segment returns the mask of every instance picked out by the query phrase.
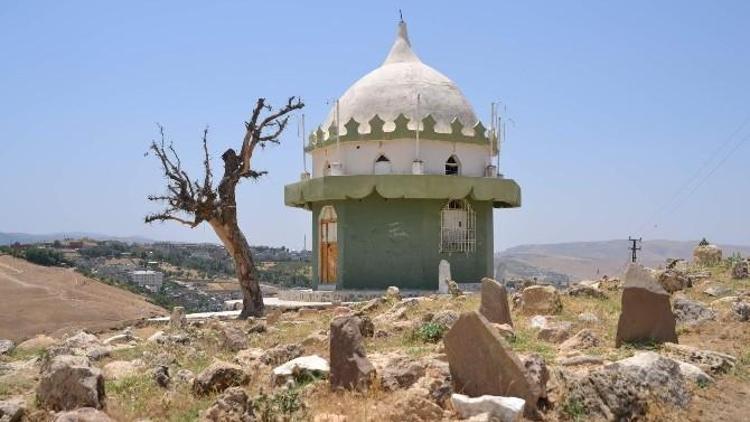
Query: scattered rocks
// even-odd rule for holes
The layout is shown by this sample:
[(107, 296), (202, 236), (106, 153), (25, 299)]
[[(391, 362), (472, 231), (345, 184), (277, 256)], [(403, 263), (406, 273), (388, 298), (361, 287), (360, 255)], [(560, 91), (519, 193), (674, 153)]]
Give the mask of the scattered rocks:
[(174, 377), (177, 383), (184, 384), (192, 384), (195, 378), (195, 374), (189, 369), (182, 368), (178, 370)]
[(244, 367), (250, 367), (259, 364), (263, 364), (259, 360), (266, 355), (266, 351), (262, 349), (258, 348), (249, 348), (241, 351), (237, 353), (233, 359), (234, 362), (239, 364)]
[(424, 364), (406, 356), (396, 356), (387, 359), (378, 366), (377, 372), (380, 378), (380, 385), (386, 391), (392, 391), (409, 388), (418, 380), (425, 375), (426, 369)]
[(165, 332), (161, 330), (157, 331), (149, 337), (148, 337), (146, 341), (150, 343), (158, 343), (160, 344), (165, 342), (166, 336)]
[[(491, 395), (509, 395), (522, 398), (531, 403), (536, 403), (538, 398), (533, 392), (526, 377), (523, 364), (496, 331), (492, 328), (487, 320), (477, 312), (468, 312), (462, 314), (451, 330), (444, 336), (444, 343), (455, 390), (472, 396)], [(534, 407), (527, 410), (527, 416), (535, 413)]]
[(463, 295), (463, 293), (456, 282), (452, 280), (448, 280), (447, 284), (448, 286), (448, 291), (451, 296), (455, 298)]
[(99, 369), (92, 367), (88, 359), (81, 356), (61, 355), (53, 357), (42, 371), (36, 391), (37, 400), (42, 408), (57, 411), (74, 409), (80, 407), (92, 407), (99, 409), (103, 408), (105, 396), (104, 379)]
[(9, 399), (0, 401), (0, 421), (5, 422), (20, 422), (24, 415), (26, 410), (24, 400), (21, 398), (13, 398)]
[(720, 285), (714, 285), (716, 286), (711, 286), (703, 290), (703, 293), (709, 296), (714, 297), (720, 297), (728, 295), (732, 292), (730, 289)]
[(4, 339), (0, 339), (0, 355), (4, 355), (9, 354), (14, 350), (15, 346), (14, 342), (10, 340)]
[(557, 363), (562, 366), (568, 366), (591, 365), (600, 365), (603, 363), (603, 359), (597, 356), (583, 355), (577, 355), (568, 357), (558, 358)]
[(169, 367), (164, 365), (159, 365), (153, 369), (152, 376), (156, 384), (160, 387), (164, 388), (168, 388), (171, 381), (171, 378), (169, 372)]
[(275, 366), (299, 357), (304, 354), (304, 348), (298, 344), (288, 344), (286, 345), (281, 345), (267, 350), (258, 358), (264, 365)]
[[(648, 371), (659, 365), (659, 361), (666, 358), (659, 355), (658, 353), (650, 351), (640, 351), (631, 357), (618, 361), (617, 364), (628, 367), (632, 367)], [(683, 377), (697, 383), (706, 383), (713, 382), (713, 379), (695, 365), (677, 360), (673, 360), (678, 366)]]
[(485, 395), (473, 398), (462, 394), (452, 394), (451, 399), (453, 407), (461, 418), (468, 418), (486, 413), (493, 420), (497, 420), (505, 422), (513, 422), (522, 420), (523, 412), (525, 400), (515, 397), (508, 397)]
[(600, 340), (594, 331), (587, 329), (582, 329), (572, 337), (564, 341), (560, 346), (560, 351), (571, 351), (580, 350), (597, 347), (600, 345)]
[(60, 413), (56, 415), (53, 421), (56, 422), (115, 422), (115, 420), (111, 418), (104, 412), (95, 408), (89, 407), (84, 407), (78, 409)]
[(599, 299), (604, 299), (607, 297), (605, 293), (593, 286), (579, 283), (572, 285), (567, 291), (568, 296), (581, 297), (589, 297)]
[(506, 288), (495, 280), (488, 278), (483, 278), (481, 282), (481, 299), (479, 311), (489, 322), (500, 324), (507, 324), (513, 327), (509, 306)]
[(696, 364), (700, 367), (714, 374), (718, 374), (725, 373), (734, 368), (738, 359), (731, 355), (719, 352), (708, 350), (703, 350), (690, 346), (671, 343), (665, 343), (663, 349), (666, 354), (677, 359)]
[(524, 289), (522, 293), (521, 304), (521, 312), (528, 314), (545, 314), (547, 315), (556, 314), (562, 311), (562, 304), (559, 293), (553, 286), (531, 286)]
[(433, 316), (429, 321), (440, 325), (447, 329), (451, 328), (459, 318), (459, 313), (455, 311), (451, 310), (442, 310), (433, 315)]
[(247, 422), (256, 420), (253, 410), (253, 405), (252, 401), (245, 391), (240, 387), (230, 387), (225, 390), (208, 409), (203, 412), (201, 416), (201, 421), (221, 422), (228, 421)]
[(284, 385), (289, 380), (293, 380), (303, 378), (324, 378), (328, 376), (330, 369), (328, 362), (322, 357), (315, 355), (310, 355), (296, 358), (288, 362), (273, 369), (272, 374), (272, 385)]
[(385, 299), (380, 297), (368, 301), (360, 310), (361, 312), (368, 313), (372, 312), (379, 308), (381, 305), (385, 303)]
[(339, 388), (364, 390), (368, 388), (374, 375), (374, 368), (367, 358), (360, 329), (361, 323), (360, 318), (353, 316), (334, 318), (330, 325), (330, 382), (333, 389)]
[(177, 306), (173, 308), (170, 318), (169, 323), (170, 328), (176, 330), (183, 330), (187, 325), (187, 320), (186, 313), (184, 307), (181, 306)]
[(507, 324), (501, 324), (491, 323), (492, 327), (505, 339), (510, 341), (515, 338), (515, 333), (514, 328)]
[(219, 331), (222, 343), (222, 347), (234, 352), (247, 348), (247, 336), (240, 328), (224, 324), (220, 327)]
[(193, 382), (193, 392), (197, 395), (205, 395), (211, 392), (221, 392), (230, 387), (245, 385), (249, 382), (249, 377), (240, 366), (226, 362), (216, 360), (207, 368), (197, 375)]
[(716, 315), (715, 311), (707, 307), (700, 302), (695, 301), (684, 298), (675, 298), (673, 305), (673, 310), (678, 322), (685, 324), (691, 325), (715, 319)]
[(670, 305), (670, 296), (648, 271), (638, 264), (630, 264), (625, 274), (625, 278), (622, 299), (622, 308), (618, 323), (616, 339), (616, 347), (621, 346), (623, 342), (640, 342), (644, 341), (667, 342), (677, 342), (676, 327), (676, 320)]
[(400, 294), (400, 290), (398, 287), (394, 286), (389, 286), (386, 291), (385, 299), (389, 301), (400, 301), (402, 298)]
[(123, 344), (128, 343), (139, 340), (136, 336), (133, 335), (131, 328), (126, 328), (121, 334), (115, 335), (104, 340), (103, 344), (107, 345), (114, 344)]
[(684, 378), (677, 363), (667, 358), (655, 359), (648, 367), (615, 363), (588, 372), (581, 376), (560, 371), (560, 380), (567, 393), (567, 401), (564, 405), (575, 406), (589, 418), (601, 418), (611, 421), (638, 420), (643, 418), (650, 402), (656, 401), (684, 407), (690, 399), (690, 394), (686, 387)]
[(385, 421), (394, 422), (410, 421), (417, 422), (427, 422), (441, 420), (443, 416), (443, 410), (436, 403), (429, 399), (429, 392), (422, 388), (415, 387), (407, 390), (399, 395), (393, 405), (383, 409), (382, 413), (385, 417)]
[(708, 243), (704, 238), (694, 250), (693, 253), (694, 264), (702, 266), (712, 266), (720, 263), (722, 259), (722, 250), (718, 246)]
[(657, 279), (659, 283), (667, 292), (672, 293), (682, 290), (692, 286), (691, 280), (687, 276), (685, 273), (670, 269), (660, 272)]
[(45, 349), (57, 344), (59, 342), (53, 338), (46, 335), (41, 334), (36, 336), (21, 343), (15, 348), (20, 351), (31, 351)]
[(316, 332), (312, 333), (302, 340), (301, 344), (304, 346), (310, 346), (315, 345), (322, 344), (328, 341), (328, 336), (326, 330), (321, 330)]
[(745, 260), (740, 260), (734, 263), (732, 267), (732, 279), (745, 279), (750, 278), (750, 259), (743, 259)]
[(549, 322), (539, 329), (537, 333), (537, 338), (541, 340), (553, 343), (561, 343), (570, 337), (572, 327), (572, 323), (563, 321), (559, 322)]
[(750, 321), (750, 303), (743, 301), (736, 301), (731, 304), (731, 309), (733, 314), (741, 321)]

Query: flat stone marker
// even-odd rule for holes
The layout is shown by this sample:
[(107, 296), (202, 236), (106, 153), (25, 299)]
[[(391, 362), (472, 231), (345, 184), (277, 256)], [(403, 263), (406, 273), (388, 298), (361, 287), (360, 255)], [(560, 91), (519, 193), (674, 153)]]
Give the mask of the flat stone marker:
[(500, 324), (508, 324), (512, 327), (513, 325), (510, 312), (506, 288), (495, 280), (484, 277), (481, 282), (481, 301), (479, 311), (489, 322)]
[(661, 343), (668, 342), (677, 343), (676, 326), (676, 319), (671, 307), (669, 294), (643, 266), (636, 264), (630, 264), (624, 276), (623, 293), (621, 302), (622, 308), (618, 323), (616, 339), (616, 348), (626, 342), (646, 342), (651, 341)]
[(525, 415), (535, 416), (538, 397), (534, 392), (526, 376), (523, 364), (498, 333), (482, 315), (477, 312), (467, 312), (462, 314), (445, 336), (444, 341), (455, 392), (473, 397), (485, 395), (519, 397), (526, 401)]
[(452, 280), (451, 274), (450, 263), (446, 260), (441, 260), (439, 264), (439, 270), (438, 289), (439, 293), (447, 294), (449, 291), (448, 281)]
[(374, 377), (375, 369), (366, 356), (363, 339), (360, 328), (362, 320), (355, 316), (341, 316), (333, 319), (330, 325), (330, 384), (332, 389), (366, 390)]

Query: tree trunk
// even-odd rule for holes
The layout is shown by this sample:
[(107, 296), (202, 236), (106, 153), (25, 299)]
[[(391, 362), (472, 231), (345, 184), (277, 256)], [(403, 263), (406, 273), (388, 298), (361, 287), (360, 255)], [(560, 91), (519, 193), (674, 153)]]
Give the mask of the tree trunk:
[(243, 307), (238, 319), (246, 319), (251, 316), (260, 317), (264, 315), (264, 307), (262, 295), (259, 284), (257, 272), (248, 242), (237, 224), (222, 224), (217, 221), (213, 220), (209, 222), (234, 260), (236, 273), (243, 295)]

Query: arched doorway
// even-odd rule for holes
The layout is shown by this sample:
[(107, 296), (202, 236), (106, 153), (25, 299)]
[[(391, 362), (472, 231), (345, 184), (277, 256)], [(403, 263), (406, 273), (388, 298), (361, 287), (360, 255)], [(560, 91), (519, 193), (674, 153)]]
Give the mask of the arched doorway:
[(337, 278), (337, 260), (338, 256), (337, 239), (337, 217), (336, 212), (333, 206), (327, 205), (320, 210), (319, 226), (319, 276), (320, 284), (327, 285), (335, 285)]

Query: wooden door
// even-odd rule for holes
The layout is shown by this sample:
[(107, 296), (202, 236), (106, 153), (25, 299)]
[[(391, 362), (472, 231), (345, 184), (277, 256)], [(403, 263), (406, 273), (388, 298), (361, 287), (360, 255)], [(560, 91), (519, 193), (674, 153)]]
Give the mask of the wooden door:
[(337, 260), (338, 256), (337, 239), (337, 219), (335, 211), (332, 206), (325, 206), (321, 211), (319, 227), (320, 240), (319, 247), (320, 245), (319, 274), (321, 284), (335, 284), (337, 280)]

